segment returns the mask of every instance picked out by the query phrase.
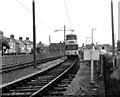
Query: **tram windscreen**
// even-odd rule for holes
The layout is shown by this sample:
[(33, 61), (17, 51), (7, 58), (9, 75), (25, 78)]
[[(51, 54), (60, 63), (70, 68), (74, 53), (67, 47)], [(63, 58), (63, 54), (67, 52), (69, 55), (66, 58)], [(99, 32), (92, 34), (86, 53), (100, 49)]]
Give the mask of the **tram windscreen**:
[(66, 50), (78, 50), (78, 45), (66, 45)]
[(77, 40), (77, 39), (76, 35), (72, 35), (70, 36), (66, 36), (66, 40)]

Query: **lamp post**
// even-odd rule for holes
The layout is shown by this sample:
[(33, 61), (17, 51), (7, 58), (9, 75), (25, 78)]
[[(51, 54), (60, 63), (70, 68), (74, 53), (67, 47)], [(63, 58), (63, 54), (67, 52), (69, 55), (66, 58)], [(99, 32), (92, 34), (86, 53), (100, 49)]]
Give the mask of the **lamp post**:
[(96, 28), (93, 28), (92, 31), (92, 37), (91, 35), (92, 39), (92, 49), (93, 47), (93, 42), (94, 44), (93, 39), (93, 30), (96, 30)]

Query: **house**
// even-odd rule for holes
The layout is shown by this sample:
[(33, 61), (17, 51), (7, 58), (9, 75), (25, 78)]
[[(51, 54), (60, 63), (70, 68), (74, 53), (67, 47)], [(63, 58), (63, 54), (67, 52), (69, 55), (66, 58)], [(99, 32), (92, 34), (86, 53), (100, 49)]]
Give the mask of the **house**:
[(7, 53), (19, 53), (19, 42), (15, 39), (13, 34), (11, 34), (10, 38), (6, 38), (9, 43), (10, 48), (9, 49)]
[(95, 45), (89, 44), (87, 44), (84, 48), (87, 50), (91, 50), (94, 45), (95, 48)]
[(26, 53), (27, 49), (27, 45), (25, 41), (22, 40), (22, 37), (19, 37), (18, 43), (19, 42), (20, 53)]
[[(103, 53), (107, 54), (112, 55), (112, 50), (113, 52), (112, 47), (113, 46), (109, 44), (105, 44), (99, 45), (97, 43), (96, 48), (96, 49), (100, 51), (102, 53)], [(116, 55), (117, 48), (115, 46), (115, 53)]]
[(60, 43), (62, 42), (58, 43), (51, 43), (49, 49), (50, 53), (64, 53), (65, 51), (65, 43)]
[(60, 53), (64, 53), (65, 51), (65, 43), (63, 42), (64, 43), (61, 42), (57, 44), (59, 45), (59, 51)]
[(28, 38), (27, 36), (25, 42), (27, 47), (26, 48), (26, 53), (30, 53), (32, 51), (33, 47), (33, 42), (29, 40), (29, 36)]
[(44, 44), (40, 41), (37, 45), (37, 52), (40, 53), (47, 53), (48, 55), (49, 51), (49, 46)]

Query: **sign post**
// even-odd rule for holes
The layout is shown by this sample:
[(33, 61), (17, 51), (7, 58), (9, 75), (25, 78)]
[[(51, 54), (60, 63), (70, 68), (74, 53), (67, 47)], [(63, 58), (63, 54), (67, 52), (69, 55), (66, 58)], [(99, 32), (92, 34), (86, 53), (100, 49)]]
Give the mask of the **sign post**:
[(93, 50), (84, 50), (84, 60), (90, 60), (91, 62), (91, 83), (94, 83), (94, 60), (99, 60), (99, 50), (94, 50), (94, 47)]
[(91, 83), (94, 83), (93, 78), (94, 80), (94, 66), (93, 53), (93, 49), (91, 52)]

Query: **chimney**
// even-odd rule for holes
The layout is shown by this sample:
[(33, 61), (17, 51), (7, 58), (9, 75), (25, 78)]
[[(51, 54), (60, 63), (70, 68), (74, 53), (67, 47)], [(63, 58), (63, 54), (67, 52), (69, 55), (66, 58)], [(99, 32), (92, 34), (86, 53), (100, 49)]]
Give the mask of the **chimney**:
[(22, 37), (19, 37), (19, 40), (22, 41)]
[(26, 37), (26, 41), (29, 41), (29, 37)]
[(14, 34), (12, 34), (11, 33), (10, 38), (14, 39)]

